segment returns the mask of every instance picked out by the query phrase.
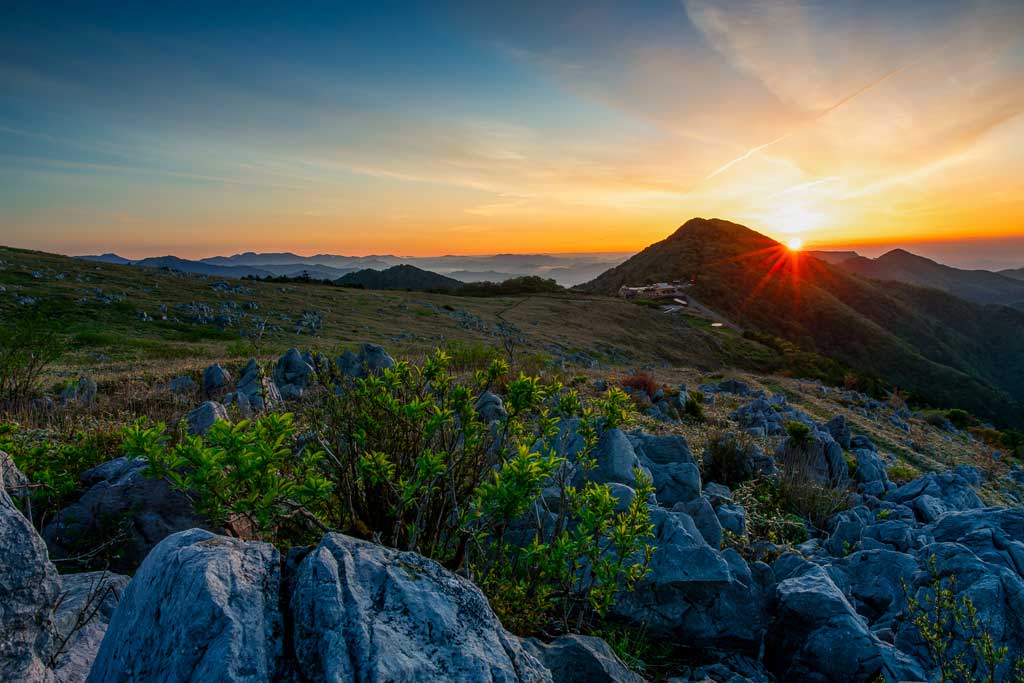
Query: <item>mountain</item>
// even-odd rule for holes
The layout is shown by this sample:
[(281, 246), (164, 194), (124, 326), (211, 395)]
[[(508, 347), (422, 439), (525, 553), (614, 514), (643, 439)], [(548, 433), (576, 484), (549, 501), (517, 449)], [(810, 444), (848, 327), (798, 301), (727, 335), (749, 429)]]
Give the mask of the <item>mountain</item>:
[(278, 276), (297, 277), (305, 274), (314, 279), (333, 280), (356, 270), (355, 268), (337, 268), (314, 263), (291, 263), (282, 265), (270, 264), (261, 265), (257, 267)]
[(361, 286), (369, 289), (437, 291), (455, 290), (464, 284), (457, 280), (409, 265), (398, 265), (382, 270), (366, 269), (350, 273), (336, 280), (338, 284), (350, 286)]
[(74, 257), (79, 259), (100, 262), (124, 265), (132, 263), (133, 262), (114, 253), (106, 253), (101, 255), (84, 255)]
[(269, 277), (275, 275), (267, 270), (253, 267), (241, 266), (230, 266), (216, 265), (199, 261), (192, 261), (169, 255), (160, 257), (151, 257), (132, 262), (132, 265), (153, 268), (166, 268), (183, 272), (230, 278), (240, 278), (248, 276), (255, 277)]
[[(228, 256), (217, 256), (201, 259), (202, 263), (221, 266), (250, 266), (280, 274), (301, 273), (301, 266), (319, 266), (340, 271), (332, 276), (327, 270), (317, 275), (310, 269), (310, 275), (317, 277), (337, 277), (345, 273), (366, 269), (382, 270), (397, 265), (411, 265), (468, 282), (487, 281), (500, 281), (514, 277), (537, 276), (554, 279), (564, 286), (573, 286), (591, 279), (629, 257), (628, 253), (528, 254), (504, 254), (473, 256), (448, 255), (433, 257), (409, 257), (390, 255), (349, 256), (328, 254), (302, 256), (289, 252), (260, 253), (247, 252)], [(295, 267), (287, 272), (280, 269)]]
[(464, 283), (491, 282), (501, 282), (510, 279), (525, 276), (521, 273), (516, 273), (500, 272), (492, 270), (477, 271), (469, 270), (454, 270), (445, 274)]
[(843, 261), (837, 264), (845, 270), (878, 280), (893, 280), (941, 290), (967, 300), (985, 304), (997, 304), (1014, 306), (1024, 310), (1024, 281), (986, 270), (964, 270), (944, 265), (902, 249), (894, 249), (874, 259), (858, 256)]
[(832, 264), (839, 264), (853, 258), (858, 258), (861, 256), (855, 251), (838, 251), (816, 250), (808, 250), (804, 252), (824, 262)]
[(833, 357), (869, 377), (880, 377), (937, 405), (962, 407), (1005, 424), (1024, 425), (1024, 313), (1005, 307), (981, 306), (940, 291), (896, 282), (881, 282), (865, 279), (800, 252), (791, 252), (779, 243), (744, 226), (718, 219), (693, 218), (668, 237), (577, 289), (596, 293), (615, 294), (620, 286), (696, 278), (691, 291), (696, 300), (745, 327), (784, 338), (808, 350)]
[(999, 274), (1003, 276), (1019, 280), (1024, 280), (1024, 267), (1016, 269), (1010, 269), (999, 271), (998, 275)]

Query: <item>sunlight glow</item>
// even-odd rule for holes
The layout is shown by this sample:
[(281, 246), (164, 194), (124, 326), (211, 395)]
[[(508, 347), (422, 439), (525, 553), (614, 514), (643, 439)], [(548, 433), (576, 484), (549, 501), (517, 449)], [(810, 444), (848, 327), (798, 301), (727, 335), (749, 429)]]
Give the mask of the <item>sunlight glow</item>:
[(790, 239), (787, 243), (788, 248), (792, 251), (799, 251), (803, 246), (803, 239), (796, 237)]

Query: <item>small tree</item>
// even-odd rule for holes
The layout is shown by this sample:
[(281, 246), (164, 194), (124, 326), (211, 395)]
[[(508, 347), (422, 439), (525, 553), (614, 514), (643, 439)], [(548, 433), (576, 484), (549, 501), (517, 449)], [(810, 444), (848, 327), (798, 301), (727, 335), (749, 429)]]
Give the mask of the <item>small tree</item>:
[(0, 399), (20, 405), (38, 392), (41, 378), (46, 369), (64, 354), (64, 343), (52, 325), (36, 309), (31, 312), (17, 318), (13, 324), (0, 331)]

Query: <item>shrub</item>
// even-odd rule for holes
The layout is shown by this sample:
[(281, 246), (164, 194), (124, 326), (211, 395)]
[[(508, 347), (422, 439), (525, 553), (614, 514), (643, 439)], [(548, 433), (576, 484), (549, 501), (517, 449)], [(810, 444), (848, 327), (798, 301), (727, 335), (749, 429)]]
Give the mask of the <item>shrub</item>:
[(749, 451), (749, 445), (742, 444), (733, 433), (720, 433), (710, 439), (705, 449), (702, 459), (702, 476), (705, 481), (713, 481), (731, 487), (750, 479), (754, 473), (751, 466)]
[(643, 392), (651, 399), (657, 391), (659, 387), (656, 381), (650, 374), (641, 371), (622, 379), (621, 384), (622, 387), (631, 389), (635, 392)]
[(786, 423), (785, 427), (788, 434), (797, 444), (802, 444), (806, 442), (810, 434), (810, 430), (809, 426), (802, 422), (791, 420)]
[(46, 319), (35, 309), (30, 313), (18, 316), (13, 324), (0, 329), (0, 400), (6, 400), (18, 405), (26, 401), (39, 391), (40, 380), (45, 370), (63, 355), (65, 346), (51, 322)]
[(949, 576), (944, 582), (938, 571), (935, 555), (929, 558), (930, 584), (926, 586), (923, 600), (912, 594), (904, 580), (902, 586), (907, 603), (906, 617), (915, 628), (926, 651), (942, 682), (975, 683), (1005, 681), (1024, 681), (1024, 656), (1016, 654), (1012, 663), (1008, 660), (1009, 650), (1007, 646), (997, 647), (991, 634), (986, 628), (971, 598), (967, 595), (956, 595), (956, 575)]
[(705, 418), (704, 405), (705, 397), (703, 393), (697, 390), (689, 392), (689, 396), (684, 405), (684, 412), (686, 416), (698, 422), (702, 422)]
[[(796, 422), (789, 422), (786, 429), (793, 428), (792, 442), (778, 463), (780, 471), (778, 486), (783, 507), (788, 511), (806, 518), (817, 528), (823, 528), (827, 519), (837, 512), (849, 507), (851, 498), (848, 491), (820, 483), (817, 470), (821, 454), (807, 438), (798, 436), (805, 430), (809, 433), (807, 426)], [(804, 429), (793, 427), (798, 424)]]
[(919, 474), (917, 470), (908, 464), (904, 463), (897, 463), (887, 467), (887, 474), (890, 480), (899, 485), (904, 484), (916, 478)]
[(279, 540), (294, 537), (292, 519), (298, 514), (319, 531), (327, 529), (320, 520), (326, 516), (325, 503), (332, 484), (317, 471), (323, 454), (309, 451), (295, 458), (290, 447), (296, 432), (291, 414), (268, 414), (252, 422), (244, 420), (234, 424), (223, 421), (215, 422), (204, 436), (185, 435), (172, 446), (164, 423), (150, 424), (144, 418), (124, 430), (124, 452), (128, 458), (145, 458), (148, 462), (147, 475), (163, 478), (190, 499), (199, 514), (237, 536), (254, 536)]
[(120, 434), (101, 429), (79, 430), (63, 438), (44, 430), (25, 431), (13, 423), (0, 424), (0, 450), (8, 453), (20, 471), (26, 475), (33, 487), (29, 498), (32, 509), (25, 512), (40, 529), (73, 499), (81, 473), (115, 456)]
[(1001, 440), (1002, 446), (1006, 448), (1011, 456), (1019, 458), (1024, 457), (1024, 433), (1013, 429), (1005, 431), (1002, 435)]
[[(602, 429), (623, 423), (629, 398), (614, 389), (595, 407), (586, 406), (576, 392), (523, 375), (508, 383), (503, 402), (508, 415), (489, 425), (473, 408), (480, 394), (509, 372), (507, 363), (495, 360), (470, 383), (457, 383), (448, 370), (448, 357), (441, 350), (417, 367), (402, 361), (377, 376), (343, 381), (310, 403), (310, 432), (297, 456), (291, 449), (297, 431), (290, 415), (267, 415), (253, 422), (217, 423), (203, 436), (183, 436), (173, 445), (164, 425), (137, 424), (125, 431), (125, 453), (150, 460), (149, 475), (163, 477), (193, 500), (198, 512), (237, 535), (252, 535), (285, 544), (309, 541), (322, 530), (335, 529), (434, 558), (453, 569), (462, 568), (480, 584), (506, 626), (521, 633), (586, 629), (606, 612), (617, 592), (629, 588), (646, 573), (653, 548), (648, 542), (653, 532), (646, 501), (653, 488), (638, 470), (635, 500), (622, 508), (607, 485), (590, 483), (575, 488), (569, 481), (576, 470), (595, 466), (591, 453)], [(559, 453), (573, 435), (559, 426), (562, 419), (573, 419), (580, 444), (574, 469)]]
[(961, 409), (953, 409), (946, 412), (946, 417), (957, 429), (966, 430), (973, 422), (972, 416), (967, 412)]
[(764, 540), (781, 545), (796, 545), (805, 541), (808, 537), (806, 525), (802, 518), (785, 509), (785, 502), (780, 494), (778, 480), (761, 478), (743, 483), (732, 491), (734, 500), (745, 508), (747, 516), (747, 534), (750, 539)]

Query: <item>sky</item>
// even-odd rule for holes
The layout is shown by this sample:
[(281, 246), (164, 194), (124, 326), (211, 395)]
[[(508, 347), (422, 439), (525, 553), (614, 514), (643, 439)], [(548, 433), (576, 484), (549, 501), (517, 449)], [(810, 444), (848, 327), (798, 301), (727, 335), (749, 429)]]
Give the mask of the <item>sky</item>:
[(798, 234), (809, 248), (855, 248), (870, 255), (898, 245), (966, 267), (1024, 267), (1024, 3), (959, 0), (864, 2), (657, 0), (562, 2), (321, 2), (300, 3), (5, 3), (0, 32), (0, 243), (72, 254), (115, 251), (130, 258), (171, 253), (190, 258), (247, 251), (413, 255), (640, 250), (695, 215), (735, 220), (782, 241)]

